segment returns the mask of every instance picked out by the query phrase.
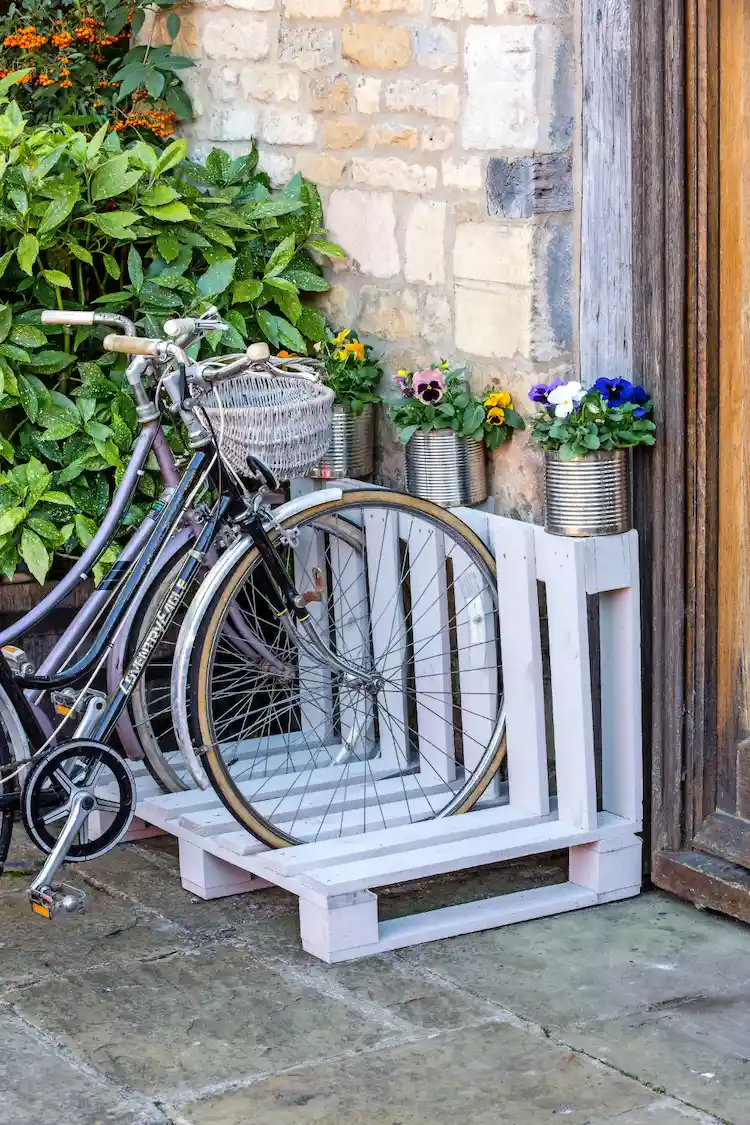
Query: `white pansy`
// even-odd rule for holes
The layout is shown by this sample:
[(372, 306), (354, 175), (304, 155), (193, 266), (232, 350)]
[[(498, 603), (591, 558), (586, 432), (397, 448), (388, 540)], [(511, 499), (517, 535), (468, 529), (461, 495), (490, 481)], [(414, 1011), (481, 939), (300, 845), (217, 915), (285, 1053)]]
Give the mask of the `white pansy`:
[(575, 408), (576, 403), (582, 399), (587, 392), (579, 382), (569, 382), (555, 388), (548, 396), (548, 402), (555, 407), (555, 417), (564, 418), (571, 414)]

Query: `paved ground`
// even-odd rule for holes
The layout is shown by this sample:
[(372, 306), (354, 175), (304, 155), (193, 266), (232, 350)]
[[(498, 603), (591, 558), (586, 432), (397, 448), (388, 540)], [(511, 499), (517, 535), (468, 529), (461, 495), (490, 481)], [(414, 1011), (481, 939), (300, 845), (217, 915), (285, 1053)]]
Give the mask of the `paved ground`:
[[(0, 1121), (9, 1125), (503, 1125), (658, 1125), (750, 1123), (750, 930), (654, 893), (621, 903), (330, 968), (301, 952), (296, 935), (296, 900), (275, 889), (205, 904), (180, 889), (173, 841), (165, 838), (125, 847), (75, 873), (88, 881), (90, 911), (82, 920), (50, 926), (30, 914), (21, 889), (29, 873), (11, 874), (0, 886)], [(458, 900), (462, 894), (489, 894), (508, 884), (507, 869), (393, 890), (383, 905), (391, 915)], [(521, 885), (540, 876), (539, 868), (513, 871)], [(541, 876), (562, 879), (562, 869), (550, 860)]]

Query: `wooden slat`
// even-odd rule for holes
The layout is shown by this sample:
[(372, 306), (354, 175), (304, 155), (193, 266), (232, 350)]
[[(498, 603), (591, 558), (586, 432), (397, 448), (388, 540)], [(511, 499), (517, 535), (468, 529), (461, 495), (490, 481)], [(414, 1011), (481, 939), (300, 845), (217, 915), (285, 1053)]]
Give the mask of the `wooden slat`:
[[(498, 652), (494, 600), (480, 572), (468, 554), (454, 543), (448, 553), (452, 566), (453, 610), (460, 689), (460, 716), (464, 767), (467, 773), (473, 772), (488, 747), (498, 720), (500, 708), (498, 676)], [(494, 800), (499, 790), (499, 774), (495, 774), (485, 798)]]
[[(361, 551), (332, 535), (329, 540), (333, 610), (337, 653), (356, 667), (368, 668), (370, 663), (369, 640), (369, 612), (365, 574), (365, 559)], [(374, 714), (372, 701), (361, 689), (351, 689), (339, 680), (339, 714), (342, 742), (349, 745), (353, 753), (360, 759), (374, 752)]]
[(536, 549), (547, 586), (547, 603), (555, 745), (555, 766), (559, 815), (562, 821), (586, 830), (595, 826), (597, 817), (592, 705), (585, 574), (585, 546), (583, 542), (550, 535), (538, 529), (536, 533)]
[(629, 588), (609, 591), (599, 595), (600, 679), (602, 741), (602, 809), (638, 822), (642, 820), (643, 808), (640, 617), (637, 534), (633, 532), (622, 540), (629, 554), (628, 567), (632, 583)]
[(544, 704), (544, 692), (534, 527), (518, 521), (497, 520), (494, 527), (494, 546), (498, 577), (498, 596), (508, 748), (508, 772), (511, 806), (541, 815), (548, 813), (550, 806)]
[(411, 600), (411, 621), (414, 651), (414, 673), (421, 770), (428, 778), (437, 776), (452, 782), (457, 774), (453, 731), (453, 712), (444, 535), (424, 522), (401, 516), (401, 532), (408, 541)]
[[(333, 735), (333, 703), (330, 670), (320, 661), (299, 650), (298, 657), (300, 700), (300, 717), (302, 730), (322, 740), (327, 740)], [(313, 568), (318, 568), (322, 581), (321, 600), (307, 605), (311, 620), (323, 637), (328, 638), (329, 593), (326, 566), (324, 533), (312, 527), (299, 527), (299, 541), (294, 553), (294, 577), (297, 590), (301, 592), (314, 590)]]
[(406, 691), (406, 634), (402, 587), (401, 561), (399, 555), (399, 530), (397, 513), (382, 509), (365, 511), (364, 515), (371, 622), (371, 635), (375, 670), (389, 682), (378, 694), (377, 703), (379, 718), (379, 746), (381, 759), (388, 759), (402, 769), (408, 762)]

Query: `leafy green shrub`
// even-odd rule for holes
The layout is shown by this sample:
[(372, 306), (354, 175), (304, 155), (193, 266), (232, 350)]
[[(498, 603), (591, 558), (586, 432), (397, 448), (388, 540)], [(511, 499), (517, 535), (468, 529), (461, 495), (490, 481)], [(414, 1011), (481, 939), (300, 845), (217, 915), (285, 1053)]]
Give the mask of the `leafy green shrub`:
[(512, 438), (514, 430), (523, 430), (526, 424), (513, 407), (512, 397), (508, 392), (488, 390), (481, 396), (473, 395), (466, 386), (463, 369), (450, 370), (446, 362), (415, 372), (400, 370), (395, 380), (401, 391), (401, 398), (390, 404), (390, 414), (401, 440), (405, 445), (418, 430), (425, 433), (448, 429), (453, 430), (458, 436), (483, 442), (491, 452)]
[[(10, 577), (21, 559), (41, 582), (56, 554), (68, 555), (87, 545), (131, 450), (136, 424), (132, 400), (122, 377), (123, 360), (101, 354), (102, 329), (41, 327), (41, 308), (98, 308), (134, 318), (145, 335), (161, 335), (165, 318), (200, 313), (216, 304), (230, 328), (203, 341), (203, 351), (238, 351), (257, 338), (299, 353), (326, 337), (326, 321), (302, 302), (305, 295), (329, 288), (313, 255), (343, 256), (325, 237), (317, 189), (297, 175), (282, 192), (272, 192), (266, 176), (258, 171), (256, 150), (236, 160), (215, 149), (203, 165), (185, 160), (186, 144), (177, 140), (161, 152), (141, 141), (126, 145), (105, 125), (91, 138), (66, 125), (28, 127), (15, 101), (0, 116), (0, 364), (0, 459), (16, 466), (0, 478), (0, 572)], [(139, 487), (139, 503), (156, 494), (156, 479), (147, 473)], [(143, 509), (137, 502), (130, 519), (142, 519)], [(180, 436), (172, 431), (169, 438), (178, 448)]]

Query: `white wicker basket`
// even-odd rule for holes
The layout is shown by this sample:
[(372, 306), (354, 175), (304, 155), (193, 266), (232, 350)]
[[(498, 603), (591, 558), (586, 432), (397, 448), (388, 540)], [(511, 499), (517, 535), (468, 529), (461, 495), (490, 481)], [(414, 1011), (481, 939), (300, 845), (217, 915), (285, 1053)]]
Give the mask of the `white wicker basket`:
[(252, 455), (263, 461), (280, 481), (304, 475), (320, 460), (330, 443), (334, 395), (332, 390), (303, 373), (257, 364), (225, 380), (216, 382), (211, 390), (199, 395), (199, 402), (216, 436), (222, 456), (240, 476), (248, 476), (247, 456)]

